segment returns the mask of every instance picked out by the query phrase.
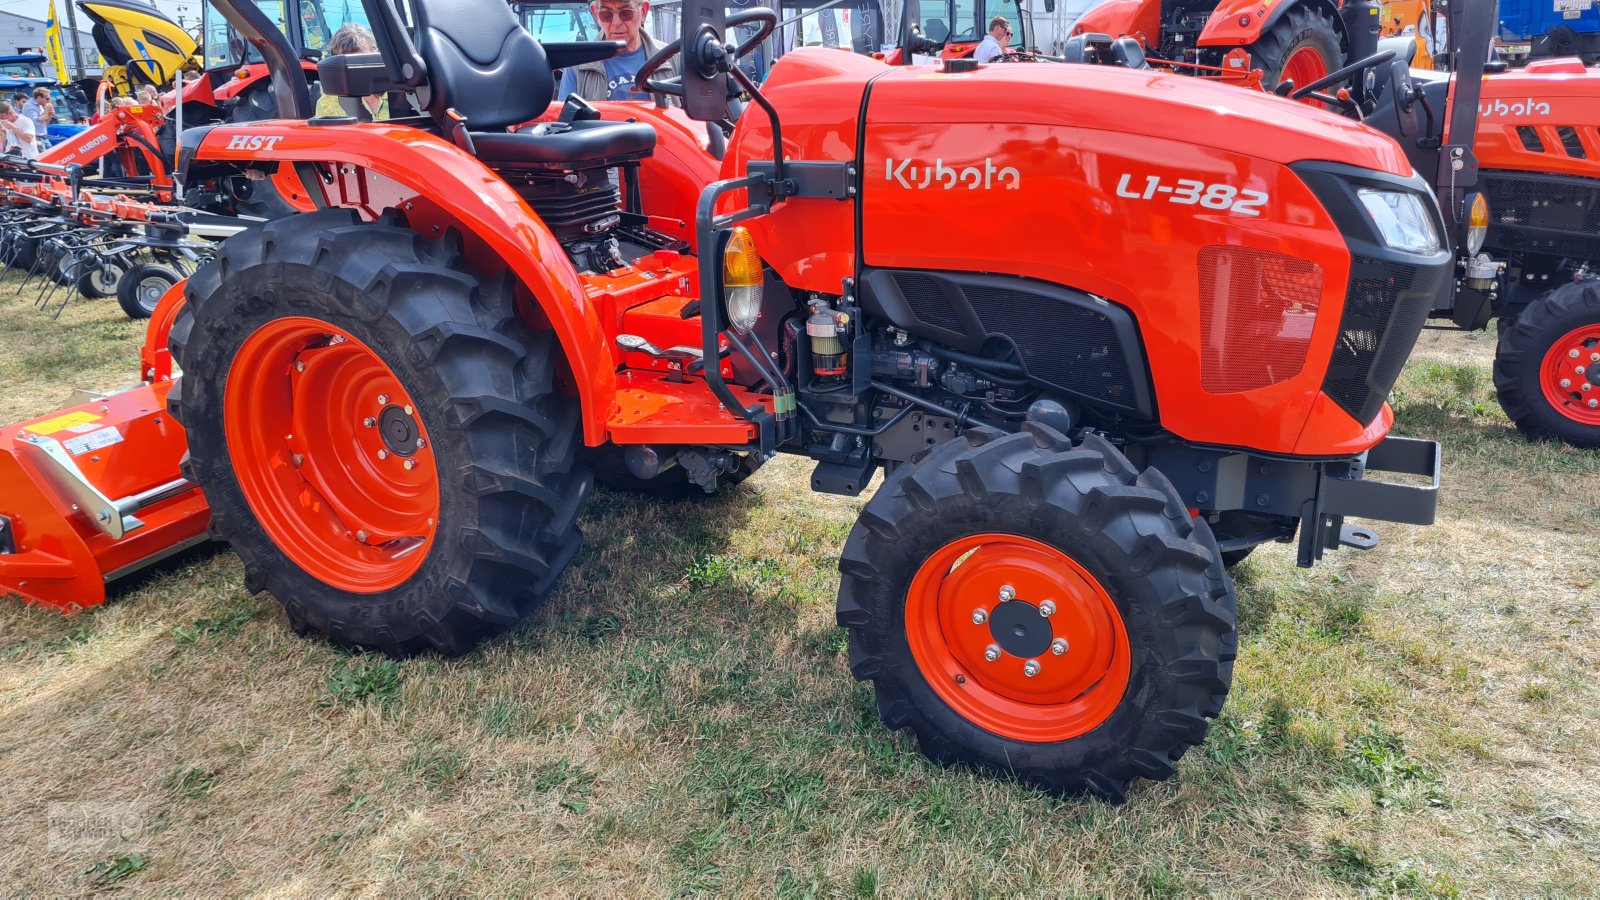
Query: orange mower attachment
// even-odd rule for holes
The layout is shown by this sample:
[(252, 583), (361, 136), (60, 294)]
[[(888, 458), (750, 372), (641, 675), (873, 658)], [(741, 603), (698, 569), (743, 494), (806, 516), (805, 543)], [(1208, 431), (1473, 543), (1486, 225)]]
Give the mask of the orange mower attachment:
[(168, 292), (152, 321), (140, 363), (146, 382), (125, 390), (85, 397), (78, 405), (17, 424), (0, 427), (0, 496), (5, 498), (5, 512), (0, 515), (0, 597), (15, 596), (26, 602), (70, 613), (105, 603), (108, 582), (205, 541), (211, 513), (200, 490), (179, 475), (179, 464), (188, 450), (184, 430), (166, 412), (167, 395), (173, 386), (165, 340), (183, 292), (181, 283)]

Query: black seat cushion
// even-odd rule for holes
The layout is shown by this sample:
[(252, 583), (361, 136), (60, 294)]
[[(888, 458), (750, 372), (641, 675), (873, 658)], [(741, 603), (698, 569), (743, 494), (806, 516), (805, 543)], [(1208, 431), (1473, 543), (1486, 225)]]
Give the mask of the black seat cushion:
[(647, 124), (579, 119), (569, 124), (550, 122), (535, 123), (516, 132), (472, 132), (472, 140), (478, 157), (485, 162), (498, 167), (581, 169), (613, 164), (650, 155), (655, 145), (656, 131)]
[(416, 17), (416, 47), (427, 68), (427, 83), (416, 91), (421, 106), (436, 122), (449, 123), (448, 111), (454, 108), (474, 131), (493, 131), (533, 119), (544, 111), (554, 90), (553, 73), (539, 42), (519, 23), (509, 4), (500, 0), (421, 0), (412, 4)]

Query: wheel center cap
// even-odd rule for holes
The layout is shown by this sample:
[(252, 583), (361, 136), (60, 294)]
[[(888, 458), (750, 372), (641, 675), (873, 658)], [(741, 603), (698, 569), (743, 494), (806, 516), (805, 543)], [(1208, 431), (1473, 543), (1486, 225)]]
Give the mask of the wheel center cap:
[(1053, 636), (1048, 618), (1042, 616), (1038, 607), (1031, 603), (1020, 600), (1010, 600), (997, 605), (989, 619), (989, 628), (994, 641), (1005, 653), (1022, 658), (1032, 658), (1042, 656), (1048, 652)]
[(1585, 376), (1588, 381), (1596, 387), (1600, 387), (1600, 363), (1591, 362), (1586, 369)]
[(379, 427), (383, 440), (390, 451), (397, 456), (408, 457), (416, 453), (419, 432), (415, 419), (406, 413), (402, 407), (393, 405), (385, 408), (380, 415)]

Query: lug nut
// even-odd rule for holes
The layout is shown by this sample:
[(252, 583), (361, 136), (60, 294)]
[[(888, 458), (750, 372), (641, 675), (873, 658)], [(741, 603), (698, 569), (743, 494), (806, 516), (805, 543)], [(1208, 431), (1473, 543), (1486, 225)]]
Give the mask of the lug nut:
[(1575, 347), (1569, 351), (1569, 358), (1573, 358), (1575, 359), (1579, 357), (1579, 352)]
[(1056, 606), (1052, 600), (1043, 600), (1039, 606), (1039, 611), (1040, 615), (1047, 618), (1053, 615), (1056, 610)]
[(1559, 385), (1563, 388), (1570, 388), (1572, 383), (1570, 379), (1562, 379)]
[(1016, 599), (1016, 593), (1014, 587), (1008, 584), (1001, 587), (999, 591), (999, 598), (1001, 602), (1008, 602)]
[(1587, 392), (1592, 389), (1592, 385), (1586, 382), (1581, 387), (1581, 391)]
[(389, 454), (386, 449), (379, 449), (377, 452), (377, 457), (379, 460), (383, 460), (387, 458)]
[(1064, 638), (1055, 638), (1051, 644), (1051, 650), (1053, 654), (1059, 656), (1063, 655), (1068, 651), (1069, 647), (1068, 641)]
[(365, 542), (368, 537), (368, 533), (364, 530), (358, 530), (356, 534), (358, 541)]
[(1590, 362), (1600, 362), (1600, 353), (1591, 353), (1590, 358)]
[(994, 662), (1000, 659), (1002, 652), (998, 645), (990, 644), (985, 651), (985, 659), (989, 662)]
[(414, 413), (414, 408), (408, 404), (404, 406), (404, 413), (408, 416), (412, 416)]
[(1580, 365), (1575, 367), (1574, 370), (1575, 374), (1580, 375), (1584, 375), (1586, 370), (1585, 367)]
[(374, 428), (378, 421), (373, 417), (368, 417), (363, 420), (364, 427), (369, 428)]
[(1592, 398), (1587, 401), (1587, 406), (1592, 409), (1596, 408), (1600, 408), (1600, 399)]
[(378, 405), (387, 405), (389, 400), (388, 395), (384, 394), (380, 394), (377, 399)]
[(427, 442), (422, 438), (418, 438), (415, 445), (417, 449), (421, 449), (425, 447)]
[(988, 614), (986, 610), (980, 607), (974, 610), (972, 614), (972, 623), (979, 625), (984, 624), (988, 618)]
[(1038, 661), (1030, 659), (1026, 662), (1023, 670), (1026, 677), (1034, 677), (1038, 675), (1041, 668)]
[(403, 465), (406, 470), (412, 470), (416, 467), (416, 462), (411, 459), (406, 459)]

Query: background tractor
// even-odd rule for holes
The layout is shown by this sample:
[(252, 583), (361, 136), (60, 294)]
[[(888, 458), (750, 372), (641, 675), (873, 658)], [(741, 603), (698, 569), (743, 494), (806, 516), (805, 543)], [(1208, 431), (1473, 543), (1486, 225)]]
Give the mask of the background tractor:
[[(571, 99), (550, 116), (551, 70), (616, 52), (617, 44), (536, 42), (498, 0), (419, 0), (409, 27), (388, 0), (366, 0), (382, 53), (320, 60), (321, 90), (348, 97), (405, 89), (424, 115), (408, 122), (304, 121), (310, 98), (296, 52), (255, 4), (220, 0), (219, 10), (266, 62), (281, 120), (191, 128), (182, 139), (185, 180), (274, 165), (296, 173), (322, 209), (244, 230), (157, 308), (147, 349), (151, 383), (103, 404), (0, 430), (7, 504), (0, 587), (38, 602), (71, 605), (63, 580), (116, 549), (151, 553), (193, 537), (198, 497), (243, 561), (247, 586), (279, 599), (295, 631), (393, 654), (464, 651), (528, 617), (575, 557), (592, 456), (611, 456), (634, 486), (712, 491), (745, 477), (779, 451), (812, 459), (814, 490), (856, 496), (884, 476), (842, 549), (838, 611), (855, 677), (873, 682), (885, 724), (912, 729), (930, 758), (980, 765), (1052, 789), (1120, 801), (1133, 778), (1166, 778), (1225, 702), (1238, 641), (1226, 557), (1267, 541), (1296, 541), (1302, 565), (1341, 545), (1373, 547), (1375, 534), (1345, 517), (1430, 523), (1438, 484), (1438, 445), (1391, 436), (1386, 396), (1452, 266), (1434, 196), (1389, 139), (1317, 110), (1176, 75), (1151, 92), (1148, 72), (995, 65), (956, 76), (820, 48), (786, 53), (759, 88), (735, 63), (778, 23), (774, 12), (699, 7), (637, 75), (640, 89), (678, 95), (692, 120), (720, 121), (735, 90), (751, 95), (716, 177), (694, 132), (642, 102), (626, 117)], [(138, 456), (144, 484), (115, 464), (139, 433), (155, 450)], [(1038, 235), (1067, 236), (1076, 253), (1050, 252)], [(760, 31), (736, 46), (721, 36), (752, 22)], [(1423, 477), (1422, 485), (1371, 480), (1383, 471)], [(681, 80), (653, 75), (681, 53)]]

